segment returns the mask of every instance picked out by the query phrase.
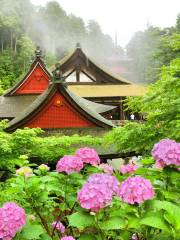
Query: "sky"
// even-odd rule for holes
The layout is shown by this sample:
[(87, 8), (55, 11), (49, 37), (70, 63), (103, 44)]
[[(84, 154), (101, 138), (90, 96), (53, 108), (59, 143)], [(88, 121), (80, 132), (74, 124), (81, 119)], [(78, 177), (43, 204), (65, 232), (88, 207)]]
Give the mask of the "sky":
[[(133, 33), (137, 31), (144, 30), (147, 26), (149, 24), (160, 27), (169, 27), (175, 25), (176, 19), (177, 14), (180, 13), (180, 0), (56, 0), (61, 6), (68, 14), (72, 13), (79, 17), (83, 18), (86, 24), (91, 19), (95, 19), (100, 25), (104, 33), (111, 35), (112, 38), (115, 39), (115, 35), (117, 35), (118, 44), (124, 47), (132, 37)], [(48, 0), (31, 0), (32, 3), (36, 5), (45, 5)]]

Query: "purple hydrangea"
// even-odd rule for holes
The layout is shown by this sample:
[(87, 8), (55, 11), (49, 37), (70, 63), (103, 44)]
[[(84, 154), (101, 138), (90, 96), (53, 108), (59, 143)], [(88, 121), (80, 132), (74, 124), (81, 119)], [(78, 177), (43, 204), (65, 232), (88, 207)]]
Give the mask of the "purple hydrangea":
[(100, 159), (97, 153), (94, 149), (86, 147), (82, 148), (81, 148), (76, 151), (76, 156), (81, 158), (82, 159), (84, 163), (88, 163), (94, 166), (100, 164)]
[(66, 237), (63, 237), (59, 240), (76, 240), (71, 236), (64, 236)]
[(172, 165), (180, 166), (180, 143), (177, 143), (176, 141), (168, 139), (164, 139), (162, 140), (156, 144), (154, 146), (151, 152), (152, 155), (156, 161), (156, 166), (160, 168), (164, 168), (165, 166)]
[(82, 159), (76, 156), (65, 156), (59, 160), (56, 166), (56, 171), (59, 172), (64, 172), (68, 174), (70, 174), (74, 172), (79, 172), (83, 167), (83, 163)]
[(87, 182), (78, 193), (78, 197), (77, 198), (82, 208), (84, 208), (92, 211), (93, 212), (97, 212), (108, 204), (111, 203), (113, 195), (117, 195), (119, 191), (119, 183), (117, 179), (113, 176), (112, 176), (108, 174), (101, 173), (103, 174), (92, 174), (89, 178)]
[(130, 177), (126, 179), (126, 180), (122, 182), (120, 188), (119, 195), (122, 199), (122, 201), (127, 203), (130, 204), (138, 204), (142, 203), (146, 200), (153, 198), (155, 194), (153, 188), (153, 187), (150, 181), (142, 177), (138, 176), (134, 177)]
[(18, 206), (16, 203), (12, 202), (8, 202), (4, 204), (2, 208), (0, 208), (0, 239), (6, 240), (10, 240), (16, 235), (17, 231), (21, 230), (22, 228), (26, 223), (26, 217), (24, 209)]
[(51, 225), (53, 229), (54, 228), (62, 233), (66, 232), (65, 231), (65, 227), (60, 221), (56, 222), (58, 221), (54, 221)]

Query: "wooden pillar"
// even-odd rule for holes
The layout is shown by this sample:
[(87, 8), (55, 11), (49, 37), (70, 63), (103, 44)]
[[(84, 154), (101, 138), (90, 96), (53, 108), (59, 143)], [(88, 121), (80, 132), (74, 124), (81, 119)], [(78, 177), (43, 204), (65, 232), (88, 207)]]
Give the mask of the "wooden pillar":
[(123, 98), (121, 96), (120, 101), (120, 107), (119, 105), (120, 109), (120, 120), (125, 120), (125, 116), (123, 108), (123, 103), (122, 102)]
[(80, 71), (78, 70), (76, 70), (76, 82), (80, 82)]

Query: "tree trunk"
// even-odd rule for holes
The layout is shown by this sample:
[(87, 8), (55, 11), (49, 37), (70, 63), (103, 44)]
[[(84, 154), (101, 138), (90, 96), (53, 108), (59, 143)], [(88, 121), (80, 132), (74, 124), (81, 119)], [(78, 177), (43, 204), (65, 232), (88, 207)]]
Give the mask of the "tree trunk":
[(13, 49), (13, 32), (11, 30), (10, 37), (10, 47), (12, 51)]
[(16, 35), (15, 40), (14, 51), (15, 55), (17, 51), (17, 37)]
[(1, 50), (3, 53), (4, 49), (4, 42), (2, 37), (1, 42)]

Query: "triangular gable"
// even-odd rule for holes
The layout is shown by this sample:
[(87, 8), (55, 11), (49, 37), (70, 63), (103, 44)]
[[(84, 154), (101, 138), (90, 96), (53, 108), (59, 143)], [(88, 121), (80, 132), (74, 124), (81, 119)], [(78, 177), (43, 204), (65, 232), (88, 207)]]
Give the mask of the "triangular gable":
[(104, 118), (94, 110), (87, 105), (85, 100), (83, 101), (78, 97), (73, 94), (61, 84), (57, 83), (53, 83), (51, 87), (42, 94), (19, 116), (12, 120), (9, 124), (7, 131), (12, 131), (20, 127), (39, 127), (44, 129), (63, 128), (76, 128), (95, 127), (99, 127), (110, 128), (114, 126), (112, 123)]
[[(63, 75), (72, 69), (72, 72), (76, 71), (80, 71), (84, 73), (85, 74), (91, 74), (88, 76), (93, 76), (96, 80), (91, 82), (93, 83), (92, 84), (96, 83), (97, 84), (114, 84), (125, 85), (132, 84), (131, 82), (120, 76), (111, 72), (105, 67), (98, 64), (84, 53), (80, 47), (77, 47), (73, 52), (63, 58), (59, 63), (60, 63), (60, 67), (63, 74)], [(52, 67), (53, 71), (54, 67)], [(81, 82), (77, 83), (80, 84), (80, 83)]]
[(39, 94), (43, 92), (47, 89), (49, 84), (50, 74), (46, 68), (43, 62), (40, 58), (36, 58), (30, 68), (30, 69), (23, 79), (20, 81), (3, 95), (6, 96), (21, 95), (26, 94)]
[(25, 127), (35, 128), (39, 127), (44, 129), (53, 128), (74, 128), (91, 127), (95, 126), (94, 124), (86, 119), (69, 104), (66, 100), (63, 95), (58, 92), (57, 91), (45, 107), (31, 120), (25, 124)]

